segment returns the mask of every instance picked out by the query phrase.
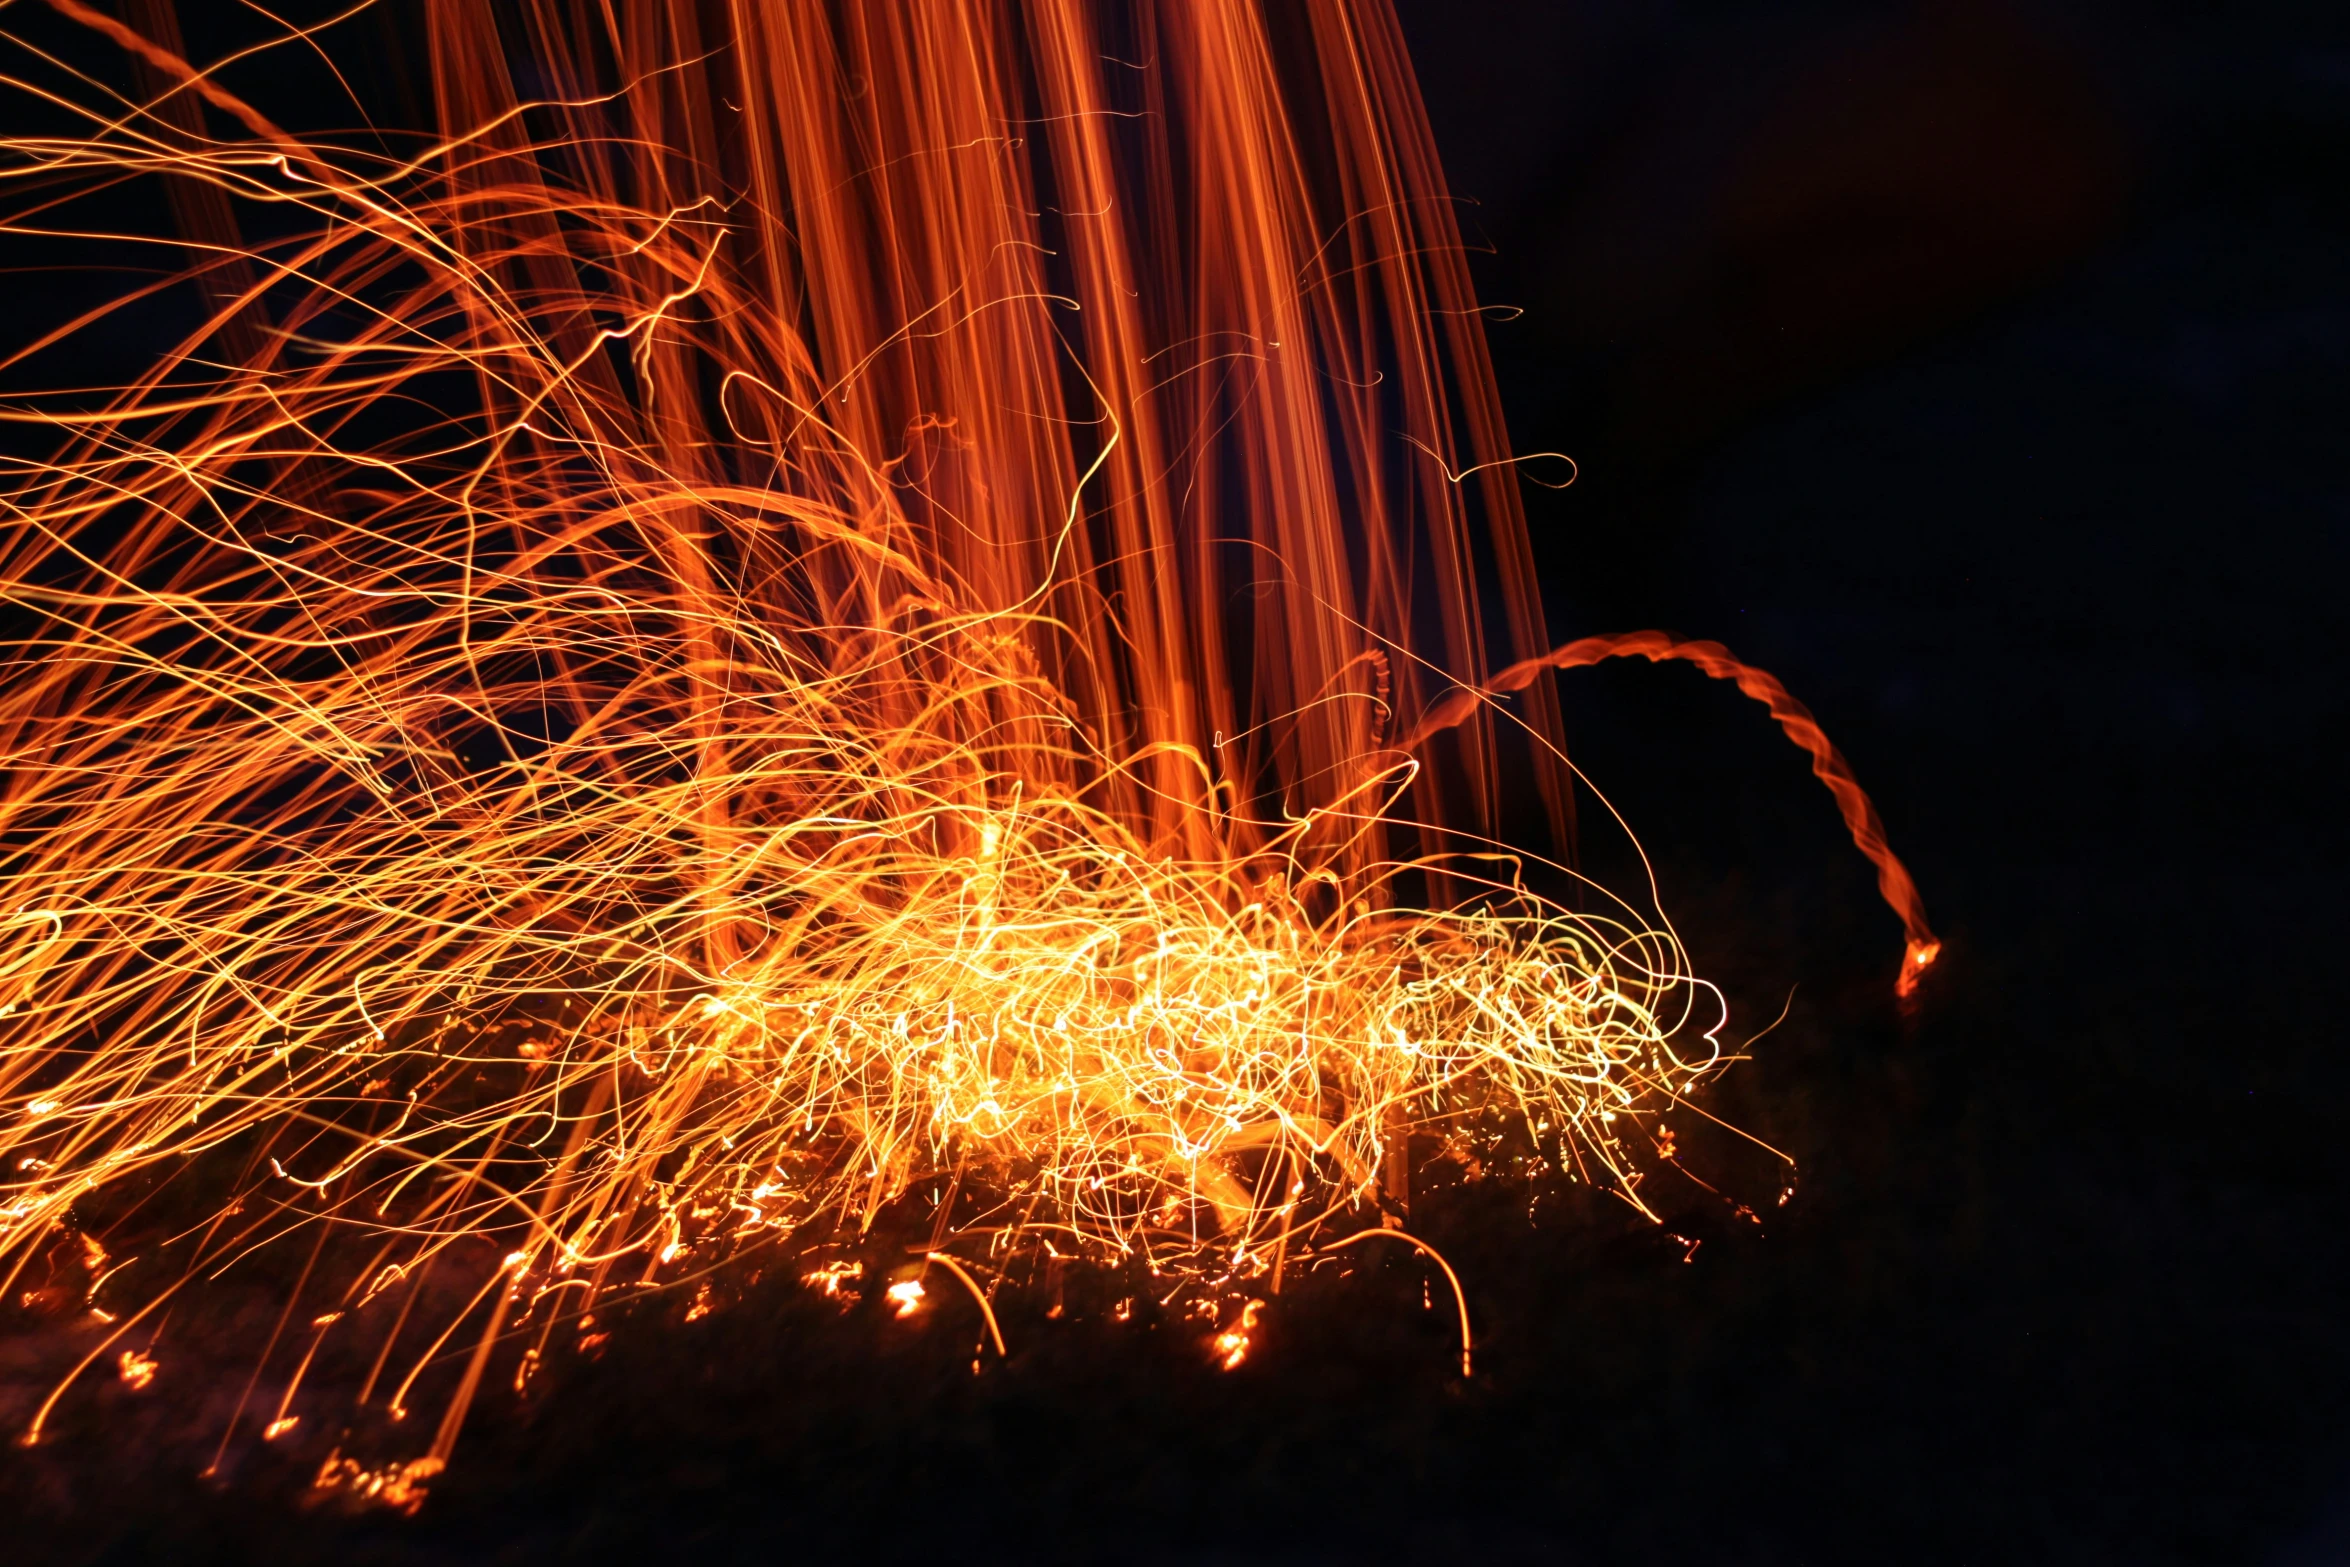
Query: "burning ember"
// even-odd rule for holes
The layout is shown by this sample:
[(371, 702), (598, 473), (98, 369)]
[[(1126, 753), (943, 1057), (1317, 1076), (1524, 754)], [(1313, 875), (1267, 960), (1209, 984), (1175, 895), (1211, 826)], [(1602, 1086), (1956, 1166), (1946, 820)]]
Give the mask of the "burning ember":
[(158, 1367), (157, 1360), (133, 1350), (125, 1350), (117, 1357), (121, 1380), (134, 1391), (144, 1390), (153, 1379)]
[[(494, 1353), (524, 1386), (556, 1329), (607, 1298), (784, 1243), (869, 1228), (891, 1205), (932, 1193), (940, 1226), (922, 1260), (955, 1275), (1005, 1353), (981, 1263), (1045, 1241), (1245, 1297), (1212, 1348), (1236, 1368), (1287, 1258), (1402, 1230), (1319, 1238), (1380, 1199), (1399, 1209), (1414, 1135), (1506, 1139), (1637, 1206), (1644, 1115), (1691, 1095), (1720, 1065), (1723, 1008), (1662, 922), (1625, 903), (1579, 913), (1537, 895), (1487, 840), (1504, 754), (1524, 756), (1564, 831), (1570, 802), (1549, 673), (1614, 655), (1690, 661), (1766, 703), (1828, 783), (1909, 931), (1905, 992), (1937, 949), (1865, 795), (1799, 703), (1715, 645), (1649, 635), (1546, 645), (1458, 248), (1392, 22), (1376, 4), (1308, 4), (1323, 120), (1303, 123), (1253, 4), (1165, 6), (1111, 38), (1077, 0), (891, 11), (893, 26), (833, 35), (819, 7), (742, 7), (722, 48), (627, 42), (607, 82), (583, 39), (533, 35), (556, 102), (519, 104), (500, 39), (436, 9), (427, 44), (447, 123), (411, 150), (289, 132), (162, 42), (54, 0), (245, 128), (230, 141), (93, 105), (83, 132), (6, 143), (7, 233), (108, 182), (145, 177), (205, 191), (200, 282), (218, 308), (131, 386), (14, 403), (59, 448), (5, 472), (0, 595), (25, 624), (0, 701), (0, 1267), (13, 1279), (118, 1189), (218, 1160), (246, 1174), (217, 1222), (127, 1262), (114, 1341), (227, 1258), (328, 1217), (267, 1358), (300, 1355), (267, 1436), (294, 1432), (296, 1389), (329, 1332), (381, 1344), (362, 1399), (402, 1413), (421, 1384), (443, 1407), (428, 1454), (389, 1467), (330, 1456), (317, 1486), (412, 1508), (445, 1463)], [(961, 1309), (910, 1277), (884, 1290), (897, 1315)], [(862, 1263), (799, 1268), (811, 1289), (855, 1300)], [(455, 1315), (430, 1322), (432, 1270), (473, 1280)], [(238, 237), (238, 207), (271, 214), (265, 241)], [(122, 1350), (122, 1380), (145, 1387), (156, 1361)]]
[(1246, 1358), (1258, 1315), (1266, 1303), (1259, 1299), (1251, 1299), (1243, 1307), (1237, 1319), (1214, 1339), (1213, 1344), (1222, 1369), (1229, 1371), (1237, 1368)]

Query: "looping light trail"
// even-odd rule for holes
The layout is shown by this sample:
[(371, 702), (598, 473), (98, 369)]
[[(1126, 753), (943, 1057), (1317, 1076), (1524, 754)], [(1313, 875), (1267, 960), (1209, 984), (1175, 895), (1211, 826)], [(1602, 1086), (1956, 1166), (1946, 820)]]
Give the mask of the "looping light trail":
[(1458, 688), (1433, 705), (1401, 744), (1406, 752), (1414, 751), (1430, 736), (1463, 723), (1490, 697), (1525, 690), (1543, 670), (1585, 667), (1616, 656), (1691, 663), (1712, 678), (1730, 681), (1745, 695), (1766, 706), (1791, 741), (1812, 755), (1814, 772), (1831, 791), (1856, 846), (1876, 865), (1880, 894), (1903, 921), (1907, 942), (1896, 989), (1903, 998), (1912, 994), (1925, 969), (1937, 959), (1941, 945), (1926, 921), (1922, 900), (1907, 869), (1889, 847), (1880, 817), (1839, 750), (1829, 741), (1809, 709), (1768, 672), (1738, 660), (1719, 642), (1678, 638), (1659, 630), (1584, 638), (1507, 667), (1478, 689)]

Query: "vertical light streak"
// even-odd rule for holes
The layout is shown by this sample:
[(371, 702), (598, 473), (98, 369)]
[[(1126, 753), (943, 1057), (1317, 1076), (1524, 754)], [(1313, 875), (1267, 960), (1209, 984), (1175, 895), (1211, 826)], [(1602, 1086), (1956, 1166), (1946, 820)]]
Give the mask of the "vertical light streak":
[[(438, 130), (411, 145), (284, 130), (212, 71), (74, 0), (52, 2), (242, 128), (223, 140), (186, 112), (126, 112), (86, 78), (25, 87), (76, 127), (0, 142), (0, 234), (27, 243), (75, 234), (75, 202), (127, 179), (200, 188), (212, 228), (195, 270), (239, 279), (127, 386), (81, 388), (58, 359), (133, 298), (46, 331), (0, 370), (66, 377), (0, 410), (51, 450), (0, 466), (0, 604), (11, 616), (0, 726), (0, 1276), (133, 1179), (242, 1164), (237, 1197), (181, 1249), (185, 1282), (305, 1221), (381, 1238), (303, 1354), (340, 1326), (381, 1336), (368, 1379), (443, 1400), (429, 1455), (389, 1469), (331, 1456), (319, 1479), (410, 1506), (448, 1459), (496, 1347), (610, 1291), (877, 1216), (934, 1179), (1016, 1200), (1020, 1227), (1198, 1277), (1251, 1280), (1375, 1194), (1419, 1133), (1494, 1128), (1636, 1198), (1633, 1117), (1694, 1087), (1719, 1061), (1720, 1005), (1667, 931), (1545, 904), (1487, 857), (1501, 751), (1476, 693), (1530, 689), (1531, 765), (1562, 833), (1570, 812), (1532, 568), (1457, 235), (1392, 17), (1373, 0), (1109, 7), (1071, 0), (853, 6), (437, 0), (423, 11)], [(471, 1301), (401, 1345), (436, 1267)], [(487, 1305), (452, 1388), (431, 1380), (442, 1349)]]

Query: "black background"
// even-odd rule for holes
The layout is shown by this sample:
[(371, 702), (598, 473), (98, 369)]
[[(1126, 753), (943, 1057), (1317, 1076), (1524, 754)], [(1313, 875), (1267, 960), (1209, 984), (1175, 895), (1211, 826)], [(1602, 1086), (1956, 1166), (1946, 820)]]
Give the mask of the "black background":
[(2340, 1007), (2340, 598), (2350, 517), (2341, 427), (2350, 354), (2350, 24), (2263, 5), (1403, 2), (1401, 9), (1488, 300), (1524, 310), (1490, 328), (1516, 445), (1578, 458), (1572, 489), (1527, 492), (1556, 637), (1655, 626), (1722, 640), (1806, 699), (1871, 790), (1949, 945), (1921, 1009), (1903, 1017), (1888, 994), (1900, 936), (1807, 768), (1752, 704), (1682, 668), (1608, 667), (1565, 677), (1570, 746), (1655, 855), (1667, 905), (1752, 1029), (1795, 993), (1787, 1022), (1723, 1088), (1723, 1112), (1798, 1155), (1797, 1194), (1724, 1164), (1759, 1228), (1693, 1196), (1670, 1241), (1592, 1209), (1537, 1217), (1478, 1192), (1433, 1193), (1413, 1217), (1467, 1275), (1484, 1355), (1472, 1385), (1446, 1374), (1444, 1327), (1402, 1259), (1283, 1305), (1247, 1368), (1216, 1376), (1177, 1331), (1029, 1325), (1012, 1363), (975, 1379), (950, 1347), (771, 1290), (684, 1332), (623, 1335), (519, 1413), (481, 1416), (419, 1519), (347, 1518), (286, 1505), (259, 1460), (217, 1487), (127, 1415), (0, 1460), (23, 1540), (57, 1560), (746, 1560), (2350, 1562), (2350, 1364)]

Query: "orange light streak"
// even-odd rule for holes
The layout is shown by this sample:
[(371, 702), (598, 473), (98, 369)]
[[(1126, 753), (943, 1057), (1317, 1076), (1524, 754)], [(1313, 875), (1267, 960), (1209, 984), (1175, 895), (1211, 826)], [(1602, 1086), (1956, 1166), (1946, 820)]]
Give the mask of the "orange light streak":
[[(926, 1254), (926, 1260), (943, 1266), (961, 1283), (979, 1307), (988, 1333), (1000, 1360), (1009, 1357), (998, 1320), (985, 1292), (966, 1268), (957, 1260), (945, 1253), (933, 1251)], [(917, 1297), (920, 1288), (917, 1282), (914, 1287)]]
[(1466, 1379), (1472, 1376), (1472, 1333), (1465, 1292), (1456, 1273), (1438, 1251), (1426, 1242), (1398, 1228), (1383, 1227), (1361, 1231), (1321, 1247), (1325, 1251), (1335, 1251), (1368, 1239), (1385, 1238), (1403, 1241), (1434, 1261), (1443, 1272), (1455, 1296), (1461, 1344), (1460, 1357), (1461, 1376)]
[(1812, 756), (1814, 772), (1831, 791), (1856, 845), (1877, 868), (1880, 894), (1904, 922), (1907, 943), (1896, 989), (1903, 998), (1912, 994), (1925, 969), (1939, 957), (1941, 943), (1927, 924), (1921, 898), (1908, 871), (1889, 846), (1879, 815), (1839, 751), (1826, 737), (1811, 712), (1767, 672), (1737, 660), (1721, 643), (1677, 638), (1658, 630), (1584, 638), (1503, 669), (1480, 689), (1460, 688), (1434, 704), (1403, 743), (1405, 751), (1415, 750), (1432, 735), (1463, 722), (1489, 698), (1526, 689), (1543, 670), (1584, 667), (1614, 657), (1642, 657), (1654, 662), (1687, 661), (1712, 678), (1732, 681), (1743, 694), (1765, 705), (1790, 739)]
[[(1242, 1293), (1293, 1241), (1391, 1234), (1433, 1257), (1452, 1283), (1470, 1360), (1465, 1293), (1427, 1243), (1395, 1230), (1315, 1238), (1399, 1178), (1414, 1133), (1505, 1130), (1638, 1204), (1639, 1119), (1720, 1064), (1720, 998), (1629, 906), (1579, 914), (1494, 871), (1497, 744), (1485, 697), (1523, 690), (1539, 786), (1563, 839), (1572, 824), (1548, 669), (1632, 653), (1694, 661), (1766, 703), (1810, 751), (1910, 921), (1912, 973), (1936, 950), (1874, 813), (1809, 713), (1712, 643), (1590, 638), (1552, 653), (1456, 232), (1393, 19), (1377, 0), (1193, 3), (1130, 14), (1074, 0), (963, 5), (434, 4), (424, 46), (438, 134), (399, 150), (286, 129), (169, 47), (72, 0), (51, 0), (252, 133), (218, 139), (72, 84), (27, 89), (81, 123), (0, 143), (0, 233), (27, 241), (72, 230), (72, 200), (126, 179), (199, 188), (225, 231), (191, 236), (216, 307), (129, 386), (15, 397), (0, 419), (56, 443), (0, 467), (0, 1287), (108, 1193), (184, 1168), (242, 1165), (236, 1196), (172, 1254), (183, 1269), (72, 1375), (179, 1287), (307, 1223), (323, 1271), (271, 1440), (295, 1431), (292, 1399), (327, 1333), (373, 1334), (391, 1415), (438, 1400), (426, 1456), (372, 1467), (337, 1452), (319, 1487), (412, 1508), (448, 1460), (493, 1353), (524, 1331), (546, 1344), (560, 1306), (688, 1277), (758, 1247), (870, 1227), (924, 1188), (991, 1195), (973, 1232), (1072, 1236), (1087, 1254)], [(50, 366), (110, 305), (42, 337), (0, 369)], [(993, 1307), (961, 1262), (931, 1249), (1005, 1341)], [(1246, 1354), (1257, 1302), (1218, 1340), (1227, 1368)], [(852, 1301), (857, 1263), (802, 1275)], [(552, 83), (547, 102), (518, 96), (509, 59)], [(923, 1302), (919, 1280), (885, 1291), (903, 1317)]]

